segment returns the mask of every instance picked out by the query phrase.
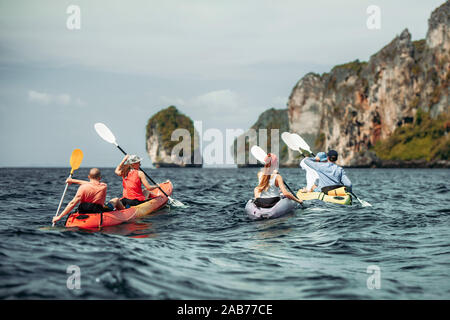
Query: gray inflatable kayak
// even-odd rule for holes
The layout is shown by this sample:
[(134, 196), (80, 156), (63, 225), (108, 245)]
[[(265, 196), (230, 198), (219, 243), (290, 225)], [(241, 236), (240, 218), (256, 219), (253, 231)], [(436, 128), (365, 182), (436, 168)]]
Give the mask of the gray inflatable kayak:
[(287, 198), (283, 198), (272, 207), (270, 208), (260, 208), (255, 205), (252, 198), (248, 201), (245, 207), (245, 210), (250, 218), (254, 220), (266, 219), (270, 219), (277, 218), (291, 212), (293, 212), (296, 207), (296, 202)]

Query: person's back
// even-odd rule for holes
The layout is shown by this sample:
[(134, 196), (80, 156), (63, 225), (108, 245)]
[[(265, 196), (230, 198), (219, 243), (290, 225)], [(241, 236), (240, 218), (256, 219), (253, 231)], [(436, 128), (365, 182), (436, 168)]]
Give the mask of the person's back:
[(343, 185), (347, 187), (351, 190), (352, 184), (350, 180), (347, 176), (343, 168), (339, 166), (335, 163), (338, 156), (336, 151), (330, 150), (327, 155), (328, 157), (328, 162), (316, 162), (313, 158), (309, 158), (305, 159), (305, 163), (316, 171), (319, 177), (319, 183), (318, 187), (321, 189), (325, 187)]
[(123, 198), (134, 200), (144, 201), (145, 197), (142, 190), (142, 183), (137, 170), (131, 169), (125, 177), (122, 177), (123, 193)]
[(116, 168), (114, 173), (118, 176), (122, 177), (123, 195), (121, 198), (115, 198), (110, 201), (111, 205), (112, 206), (119, 210), (125, 209), (125, 208), (138, 205), (148, 200), (144, 194), (142, 187), (143, 185), (148, 192), (159, 187), (155, 186), (151, 186), (146, 179), (145, 174), (140, 169), (140, 164), (143, 159), (136, 155), (125, 155), (125, 156)]
[(288, 191), (287, 191), (282, 178), (280, 174), (276, 170), (278, 167), (278, 159), (276, 155), (272, 153), (268, 153), (264, 160), (265, 164), (263, 169), (258, 173), (258, 180), (259, 184), (254, 190), (254, 203), (257, 207), (261, 207), (268, 208), (273, 207), (280, 199), (280, 194), (286, 197), (299, 203), (302, 203), (302, 201), (298, 199)]
[(106, 199), (107, 191), (107, 186), (105, 183), (95, 180), (91, 180), (88, 182), (80, 185), (78, 189), (77, 193), (80, 197), (80, 204), (78, 208), (78, 212), (97, 212), (103, 208)]
[(312, 165), (308, 158), (305, 163), (314, 167), (319, 177), (319, 183), (318, 187), (321, 188), (328, 186), (341, 184), (342, 177), (342, 173), (343, 169), (337, 165), (329, 162), (325, 163), (321, 163), (319, 162)]
[[(261, 191), (259, 198), (272, 198), (279, 197), (281, 192), (279, 188), (279, 187), (276, 186), (276, 181), (277, 173), (273, 173), (270, 178), (268, 188), (265, 190)], [(260, 183), (263, 176), (263, 174), (260, 174), (259, 181)]]

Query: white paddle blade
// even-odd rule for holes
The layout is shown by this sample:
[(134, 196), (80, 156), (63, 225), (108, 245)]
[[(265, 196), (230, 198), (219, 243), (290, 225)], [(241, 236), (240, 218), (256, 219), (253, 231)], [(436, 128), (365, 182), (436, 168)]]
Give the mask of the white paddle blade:
[(372, 205), (368, 202), (359, 198), (352, 192), (350, 192), (352, 196), (356, 198), (362, 206), (363, 207), (371, 207)]
[(183, 203), (178, 200), (174, 199), (170, 197), (169, 198), (169, 205), (173, 206), (174, 207), (187, 207), (187, 206), (183, 204)]
[(296, 151), (299, 151), (299, 149), (293, 142), (291, 138), (291, 134), (288, 132), (283, 132), (281, 136), (281, 137), (283, 141), (288, 147), (289, 148)]
[(97, 133), (101, 138), (110, 143), (117, 145), (115, 136), (114, 135), (111, 131), (105, 124), (101, 123), (95, 123), (94, 127)]
[(261, 148), (260, 147), (255, 145), (255, 146), (252, 147), (251, 150), (252, 155), (259, 161), (262, 163), (266, 163), (265, 162), (264, 160), (267, 155), (265, 151)]
[(361, 199), (358, 199), (360, 203), (362, 206), (363, 207), (371, 207), (372, 205), (366, 201)]
[(286, 142), (288, 142), (290, 134), (289, 132), (283, 132), (281, 135), (283, 141), (287, 144), (289, 144)]
[(292, 141), (292, 144), (296, 146), (298, 148), (300, 148), (309, 152), (309, 153), (313, 153), (312, 152), (309, 146), (299, 135), (294, 133), (295, 134), (290, 134), (290, 141)]

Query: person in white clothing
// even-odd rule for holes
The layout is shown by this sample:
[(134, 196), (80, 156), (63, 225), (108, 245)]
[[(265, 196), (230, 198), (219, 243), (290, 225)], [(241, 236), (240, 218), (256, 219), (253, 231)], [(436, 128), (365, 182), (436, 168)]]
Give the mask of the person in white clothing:
[[(299, 190), (302, 192), (320, 192), (322, 191), (318, 188), (318, 184), (319, 176), (317, 172), (306, 164), (305, 161), (305, 157), (300, 163), (300, 167), (304, 170), (306, 171), (306, 183), (307, 181), (306, 187), (305, 187)], [(319, 152), (316, 156), (316, 160), (320, 162), (327, 162), (327, 156), (325, 152)]]
[(272, 153), (269, 153), (264, 160), (265, 164), (264, 168), (258, 173), (258, 178), (259, 184), (254, 190), (255, 205), (259, 207), (271, 207), (275, 205), (280, 199), (280, 194), (283, 194), (285, 197), (302, 204), (302, 200), (298, 199), (288, 191), (284, 183), (281, 175), (277, 172), (278, 166), (278, 159), (276, 155)]

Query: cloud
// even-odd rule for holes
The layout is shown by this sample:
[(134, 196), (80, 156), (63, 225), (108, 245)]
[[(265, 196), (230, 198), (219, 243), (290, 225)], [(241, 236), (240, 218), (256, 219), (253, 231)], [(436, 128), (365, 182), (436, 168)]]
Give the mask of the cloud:
[(221, 89), (211, 91), (187, 98), (162, 96), (158, 99), (166, 105), (176, 105), (181, 111), (194, 120), (203, 121), (207, 127), (218, 128), (238, 128), (247, 129), (256, 118), (265, 109), (260, 106), (255, 106), (248, 98), (237, 92), (230, 89)]
[(39, 92), (34, 90), (28, 90), (28, 99), (29, 101), (43, 105), (48, 105), (52, 104), (65, 106), (68, 105), (82, 106), (86, 103), (79, 98), (74, 98), (69, 95), (65, 93), (59, 94), (51, 94), (43, 92)]
[[(189, 111), (189, 114), (201, 115), (202, 118), (213, 115), (213, 116), (220, 115), (222, 113), (228, 113), (239, 110), (244, 105), (240, 96), (234, 91), (228, 89), (218, 90), (212, 91), (192, 97), (186, 99), (178, 97), (159, 96), (159, 102), (165, 105), (173, 105), (180, 107)], [(235, 116), (234, 112), (232, 116)]]
[(238, 110), (241, 105), (242, 107), (242, 102), (240, 98), (237, 93), (233, 91), (228, 89), (220, 90), (213, 91), (200, 95), (196, 97), (192, 100), (191, 104), (197, 108), (201, 108), (203, 110), (208, 113), (215, 113), (226, 110), (228, 112)]
[(169, 106), (170, 105), (179, 106), (183, 106), (186, 104), (183, 98), (176, 98), (164, 96), (159, 97), (159, 103)]
[(158, 98), (161, 104), (168, 105), (174, 105), (186, 111), (186, 114), (199, 120), (215, 118), (221, 119), (231, 114), (234, 118), (238, 110), (245, 106), (240, 96), (234, 91), (227, 89), (222, 90), (217, 90), (204, 93), (196, 96), (186, 98), (162, 96)]
[(31, 89), (28, 93), (28, 100), (34, 102), (41, 103), (39, 104), (44, 104), (46, 105), (51, 103), (52, 98), (49, 94), (37, 92), (32, 90)]
[(276, 108), (285, 108), (287, 107), (287, 103), (288, 101), (287, 97), (278, 96), (272, 99), (272, 103), (274, 104)]

